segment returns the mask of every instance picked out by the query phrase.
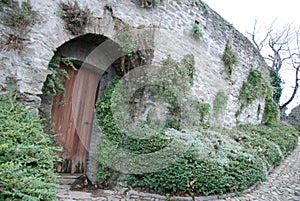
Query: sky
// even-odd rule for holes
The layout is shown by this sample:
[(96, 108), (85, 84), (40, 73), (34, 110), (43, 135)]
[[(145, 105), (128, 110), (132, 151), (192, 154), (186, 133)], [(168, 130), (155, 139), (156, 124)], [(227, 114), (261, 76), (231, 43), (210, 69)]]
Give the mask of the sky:
[[(276, 19), (275, 25), (279, 27), (283, 27), (291, 24), (299, 29), (300, 27), (300, 0), (286, 0), (282, 1), (278, 0), (214, 0), (203, 0), (207, 5), (217, 12), (243, 34), (248, 36), (247, 32), (252, 32), (255, 21), (257, 19), (257, 27), (261, 32), (265, 29)], [(294, 72), (290, 69), (283, 70), (280, 73), (285, 82), (283, 86), (284, 88), (281, 100), (281, 102), (285, 102), (290, 96), (292, 91), (292, 87), (294, 83)], [(300, 88), (298, 91), (298, 96), (294, 100), (288, 107), (287, 113), (289, 113), (292, 108), (300, 104)]]

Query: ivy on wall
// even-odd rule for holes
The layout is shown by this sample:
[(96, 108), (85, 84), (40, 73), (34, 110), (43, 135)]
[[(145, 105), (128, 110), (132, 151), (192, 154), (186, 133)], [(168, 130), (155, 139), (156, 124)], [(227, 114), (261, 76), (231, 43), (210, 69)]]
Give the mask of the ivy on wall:
[[(266, 123), (275, 123), (280, 120), (279, 119), (279, 109), (277, 104), (274, 100), (273, 97), (272, 88), (269, 82), (264, 76), (260, 70), (252, 68), (249, 73), (248, 75), (247, 82), (244, 82), (242, 88), (240, 92), (239, 99), (241, 101), (241, 105), (239, 109), (236, 113), (236, 117), (240, 115), (245, 107), (249, 106), (251, 104), (255, 101), (260, 98), (265, 100), (265, 104), (263, 117), (263, 121)], [(261, 111), (261, 105), (259, 105), (257, 110), (257, 114), (259, 115)]]
[(43, 94), (46, 95), (55, 96), (59, 94), (64, 94), (67, 92), (63, 83), (65, 79), (69, 79), (69, 75), (66, 69), (60, 68), (60, 65), (63, 64), (74, 69), (75, 70), (77, 70), (72, 62), (73, 58), (67, 57), (69, 58), (55, 58), (51, 60), (48, 66), (48, 70), (52, 71), (51, 72), (47, 77), (42, 90), (43, 90)]
[(220, 114), (224, 112), (226, 110), (228, 101), (228, 98), (227, 94), (223, 91), (219, 91), (216, 95), (216, 96), (213, 102), (213, 114), (215, 118), (218, 118)]
[(232, 74), (234, 70), (234, 66), (238, 64), (238, 57), (236, 52), (234, 52), (232, 47), (231, 40), (228, 39), (226, 42), (225, 49), (223, 55), (223, 59), (225, 66), (225, 70), (228, 76), (228, 78), (231, 78)]
[[(131, 98), (131, 100), (142, 99), (138, 102), (142, 103), (144, 93), (151, 94), (152, 98), (160, 101), (163, 100), (169, 104), (168, 110), (172, 118), (166, 120), (160, 128), (156, 128), (157, 124), (152, 125), (152, 121), (156, 121), (147, 117), (147, 121), (139, 124), (131, 132), (138, 132), (152, 133), (155, 135), (149, 139), (137, 139), (126, 135), (122, 126), (124, 123), (125, 127), (131, 122), (132, 115), (127, 111), (134, 111), (134, 105), (132, 109), (122, 104), (127, 93), (126, 82), (118, 78), (114, 79), (111, 86), (104, 93), (96, 105), (97, 119), (102, 132), (105, 139), (113, 143), (116, 148), (124, 148), (131, 153), (140, 154), (152, 153), (161, 149), (171, 142), (170, 140), (163, 135), (165, 129), (170, 128), (181, 129), (180, 125), (185, 123), (179, 121), (182, 111), (182, 102), (180, 105), (177, 99), (182, 99), (185, 93), (190, 89), (194, 74), (194, 56), (190, 54), (184, 56), (180, 63), (169, 57), (161, 62), (161, 66), (151, 78), (148, 85), (136, 91)], [(99, 165), (98, 174), (100, 178), (100, 182), (103, 187), (108, 187), (112, 185), (117, 178), (118, 173), (103, 164), (110, 158), (105, 158), (106, 152), (105, 146), (102, 144), (97, 147), (99, 160)], [(141, 80), (136, 80), (137, 83), (145, 81), (143, 77)], [(116, 107), (113, 114), (111, 108), (112, 106)], [(121, 122), (116, 122), (116, 119), (121, 119)], [(105, 143), (103, 139), (101, 143)]]
[(195, 23), (192, 30), (193, 34), (193, 37), (198, 40), (202, 39), (203, 38), (203, 34), (200, 28), (199, 29), (199, 25)]

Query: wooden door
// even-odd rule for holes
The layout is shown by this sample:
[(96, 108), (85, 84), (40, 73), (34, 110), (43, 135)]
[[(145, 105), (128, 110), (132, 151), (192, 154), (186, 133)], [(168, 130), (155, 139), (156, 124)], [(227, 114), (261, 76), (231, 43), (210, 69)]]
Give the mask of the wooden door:
[(61, 163), (57, 164), (56, 171), (63, 173), (81, 173), (86, 172), (86, 161), (89, 148), (90, 133), (92, 129), (93, 115), (97, 88), (99, 81), (98, 75), (92, 71), (88, 70), (87, 68), (81, 67), (80, 70), (75, 71), (70, 67), (63, 65), (59, 67), (66, 69), (69, 75), (70, 79), (66, 79), (63, 83), (67, 93), (58, 95), (54, 98), (52, 110), (52, 119), (54, 131), (59, 135), (56, 138), (57, 144), (63, 148), (63, 151), (58, 153), (63, 160)]

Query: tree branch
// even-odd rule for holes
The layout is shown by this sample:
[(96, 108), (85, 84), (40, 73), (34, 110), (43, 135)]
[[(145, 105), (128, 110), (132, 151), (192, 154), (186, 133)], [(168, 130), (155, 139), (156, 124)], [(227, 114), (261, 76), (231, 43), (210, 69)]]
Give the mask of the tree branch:
[(280, 106), (280, 110), (284, 109), (288, 104), (290, 104), (295, 97), (297, 93), (298, 87), (299, 89), (299, 85), (298, 81), (300, 80), (299, 77), (300, 64), (296, 69), (296, 73), (295, 86), (292, 94), (288, 101), (287, 101), (283, 104)]

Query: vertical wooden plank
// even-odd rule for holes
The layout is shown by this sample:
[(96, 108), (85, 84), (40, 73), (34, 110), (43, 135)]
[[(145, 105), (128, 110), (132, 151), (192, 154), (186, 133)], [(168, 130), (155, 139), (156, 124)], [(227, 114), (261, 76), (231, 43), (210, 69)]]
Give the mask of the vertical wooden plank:
[(98, 75), (88, 70), (83, 68), (77, 71), (76, 71), (69, 67), (61, 66), (61, 67), (66, 69), (71, 79), (65, 81), (64, 84), (66, 91), (66, 95), (59, 95), (54, 98), (54, 102), (59, 102), (63, 101), (66, 103), (62, 104), (54, 105), (52, 109), (52, 118), (54, 131), (60, 135), (56, 138), (57, 144), (64, 148), (63, 152), (58, 155), (64, 159), (61, 169), (61, 172), (76, 173), (84, 172), (86, 167), (86, 158), (88, 151), (94, 109), (96, 92), (99, 80)]

